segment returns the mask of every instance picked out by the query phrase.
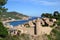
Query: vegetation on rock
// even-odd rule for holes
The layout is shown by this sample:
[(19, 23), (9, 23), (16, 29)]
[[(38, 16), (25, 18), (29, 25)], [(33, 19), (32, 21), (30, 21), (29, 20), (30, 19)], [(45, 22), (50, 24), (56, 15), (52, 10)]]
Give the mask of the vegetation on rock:
[(16, 12), (5, 12), (1, 14), (2, 18), (2, 19), (6, 20), (7, 19), (22, 19), (24, 17), (29, 17), (26, 15), (24, 15), (20, 13)]
[(41, 17), (46, 17), (52, 19), (50, 18), (54, 18), (58, 21), (56, 21), (57, 27), (51, 31), (50, 35), (47, 35), (48, 39), (49, 40), (60, 40), (60, 13), (57, 11), (56, 10), (53, 14), (45, 13), (47, 14), (42, 14)]

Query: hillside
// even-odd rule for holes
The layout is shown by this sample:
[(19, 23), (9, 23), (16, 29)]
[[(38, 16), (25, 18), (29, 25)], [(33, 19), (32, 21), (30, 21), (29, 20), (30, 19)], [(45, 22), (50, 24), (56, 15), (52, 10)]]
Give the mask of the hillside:
[(23, 13), (13, 12), (6, 12), (8, 13), (3, 13), (1, 14), (1, 18), (5, 20), (6, 19), (22, 19), (24, 17), (29, 17), (26, 15), (21, 14)]

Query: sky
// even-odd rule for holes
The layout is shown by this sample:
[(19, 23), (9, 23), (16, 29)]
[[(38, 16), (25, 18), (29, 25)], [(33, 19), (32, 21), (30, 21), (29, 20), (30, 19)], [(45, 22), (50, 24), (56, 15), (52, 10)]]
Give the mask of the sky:
[(15, 11), (29, 16), (39, 16), (43, 13), (53, 13), (55, 11), (59, 11), (60, 13), (60, 0), (8, 0), (6, 5), (4, 6), (9, 9), (7, 10), (10, 11)]

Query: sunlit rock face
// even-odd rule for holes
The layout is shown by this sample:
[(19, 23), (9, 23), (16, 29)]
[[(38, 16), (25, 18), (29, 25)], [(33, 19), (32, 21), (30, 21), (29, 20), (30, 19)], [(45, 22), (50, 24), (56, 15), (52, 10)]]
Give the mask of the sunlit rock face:
[(23, 17), (22, 20), (28, 20), (30, 18), (28, 17)]
[(34, 26), (32, 21), (29, 21), (28, 23), (30, 27), (33, 27)]
[[(12, 27), (18, 31), (19, 29), (21, 32), (22, 33), (30, 34), (31, 35), (39, 35), (48, 34), (49, 35), (53, 28), (49, 26), (51, 26), (55, 23), (53, 22), (56, 22), (56, 19), (43, 18), (42, 19), (40, 18), (36, 18), (38, 19), (28, 21), (28, 22), (21, 25), (20, 24), (17, 26)], [(41, 26), (46, 24), (48, 24), (48, 26), (43, 26), (45, 27)], [(10, 26), (9, 24), (9, 28), (13, 28)], [(35, 34), (35, 33), (36, 33), (37, 34)]]
[(56, 19), (55, 19), (43, 18), (48, 25), (51, 26), (55, 23), (53, 22), (56, 22)]
[(54, 23), (55, 21), (56, 23), (56, 19), (52, 19)]
[[(43, 34), (48, 34), (49, 35), (52, 30), (52, 28), (51, 27), (49, 27), (50, 25), (54, 25), (52, 24), (53, 22), (50, 22), (48, 18), (43, 19), (45, 20), (45, 21), (49, 26), (46, 26), (44, 27), (42, 26), (42, 24), (44, 25), (44, 21), (42, 19), (39, 18), (36, 20), (36, 30), (37, 30), (37, 35), (43, 35)], [(41, 23), (43, 23), (41, 24)]]

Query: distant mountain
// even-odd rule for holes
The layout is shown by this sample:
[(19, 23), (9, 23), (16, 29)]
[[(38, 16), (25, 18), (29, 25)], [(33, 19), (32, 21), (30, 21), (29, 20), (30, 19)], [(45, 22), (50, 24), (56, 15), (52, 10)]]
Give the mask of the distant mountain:
[(13, 12), (6, 12), (8, 13), (4, 12), (6, 13), (2, 13), (0, 16), (2, 19), (22, 19), (24, 17), (29, 17), (26, 15), (21, 14), (23, 13)]

